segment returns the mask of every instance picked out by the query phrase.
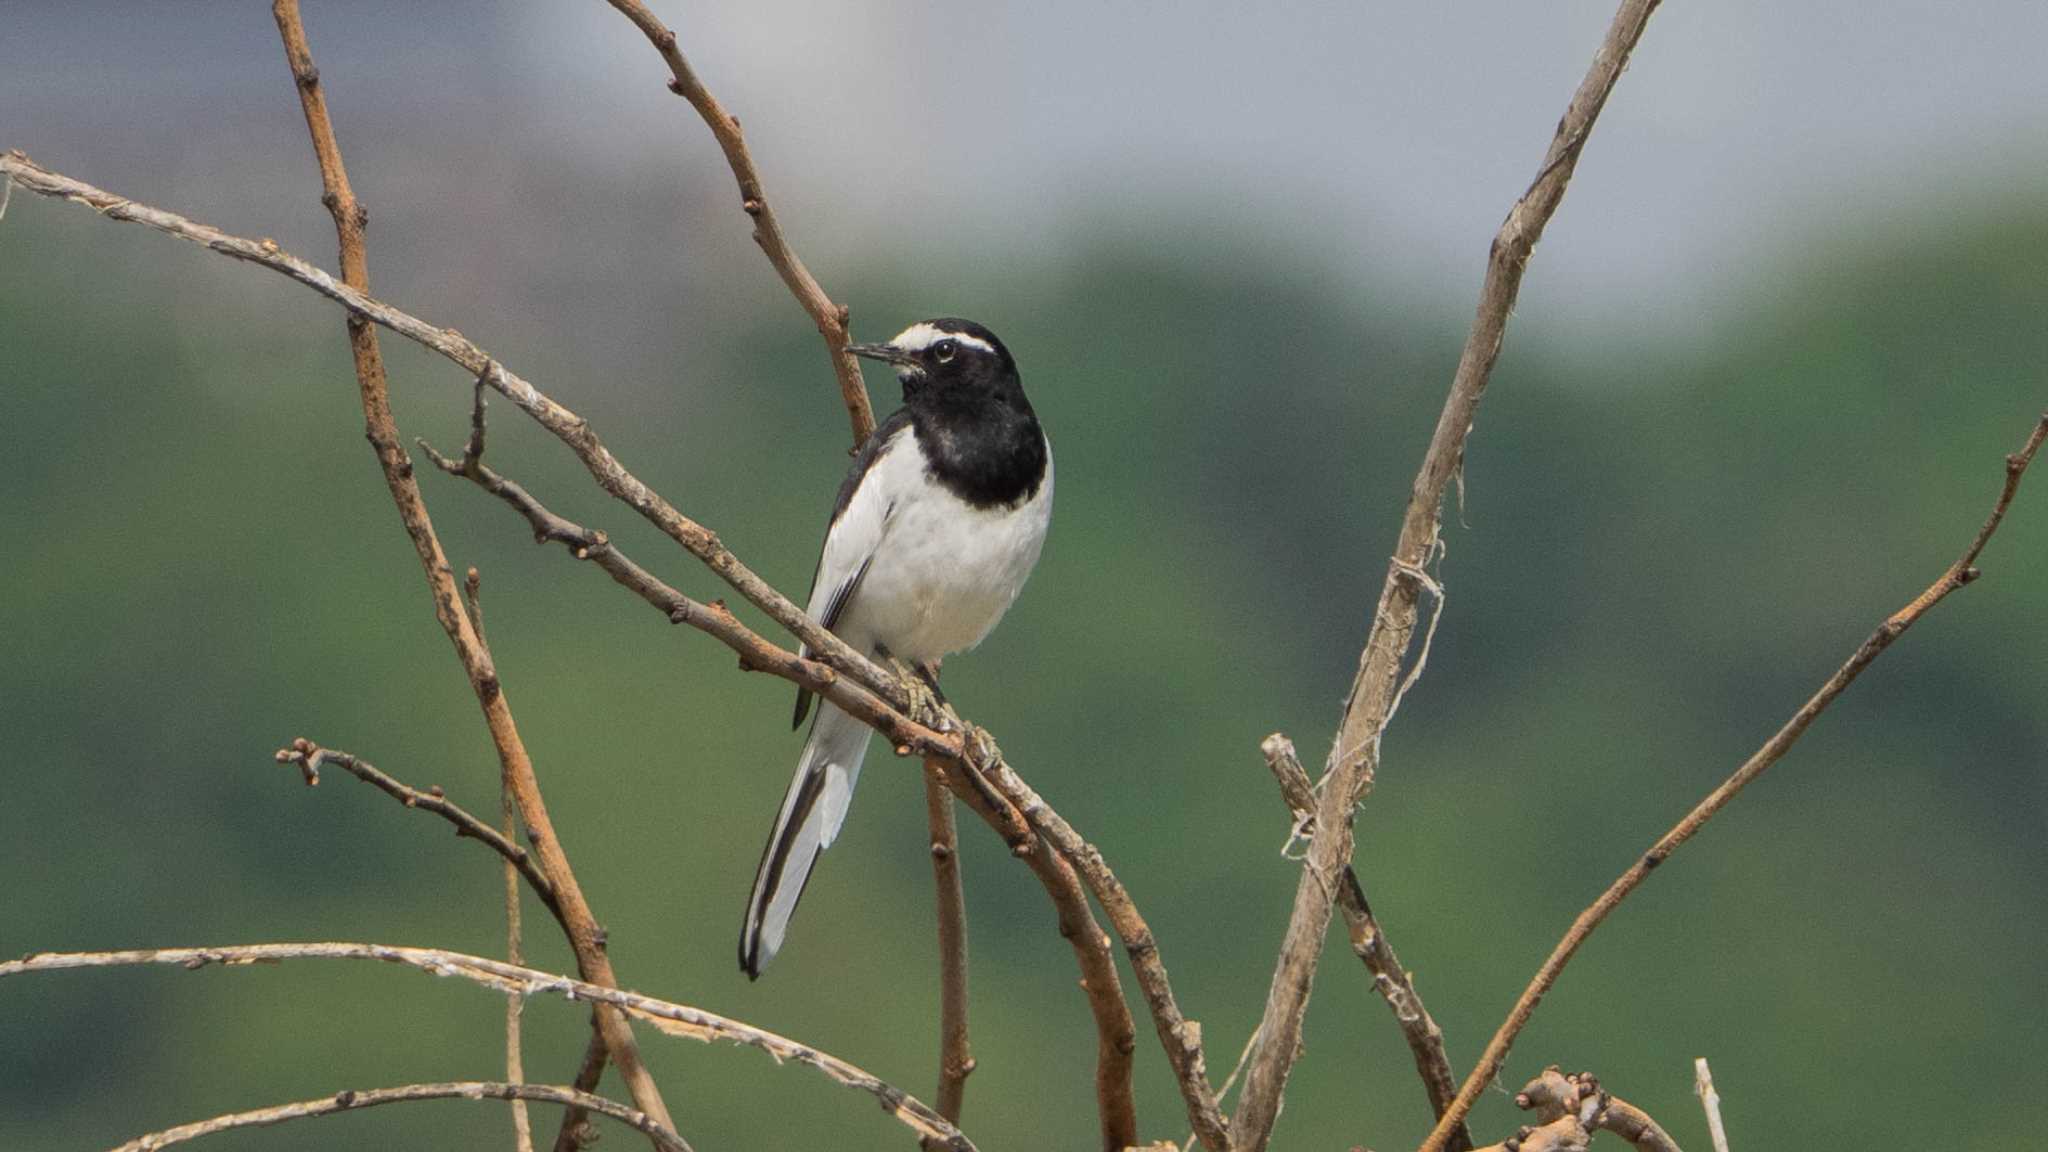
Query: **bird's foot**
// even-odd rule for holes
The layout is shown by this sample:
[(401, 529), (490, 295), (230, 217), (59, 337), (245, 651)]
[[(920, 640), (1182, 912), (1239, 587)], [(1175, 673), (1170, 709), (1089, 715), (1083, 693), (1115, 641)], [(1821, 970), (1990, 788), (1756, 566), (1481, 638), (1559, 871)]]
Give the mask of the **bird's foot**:
[(945, 718), (946, 710), (942, 698), (915, 665), (890, 655), (888, 662), (904, 688), (907, 698), (906, 716), (918, 723), (944, 731), (949, 731)]

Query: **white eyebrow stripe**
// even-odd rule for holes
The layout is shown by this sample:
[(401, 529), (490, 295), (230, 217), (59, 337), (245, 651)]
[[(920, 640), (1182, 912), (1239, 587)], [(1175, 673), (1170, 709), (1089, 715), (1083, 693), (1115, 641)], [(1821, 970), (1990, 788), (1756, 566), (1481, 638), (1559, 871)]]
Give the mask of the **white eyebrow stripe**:
[(904, 330), (891, 341), (891, 345), (900, 350), (912, 352), (922, 351), (940, 340), (950, 338), (965, 346), (992, 353), (994, 349), (988, 342), (969, 334), (945, 331), (927, 323), (918, 323)]

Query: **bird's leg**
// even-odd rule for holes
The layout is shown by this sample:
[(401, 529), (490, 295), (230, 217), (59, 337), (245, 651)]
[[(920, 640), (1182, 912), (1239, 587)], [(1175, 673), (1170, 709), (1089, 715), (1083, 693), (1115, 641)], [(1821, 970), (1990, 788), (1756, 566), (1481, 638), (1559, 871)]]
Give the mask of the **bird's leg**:
[(918, 675), (930, 689), (938, 705), (942, 708), (950, 711), (950, 704), (940, 687), (939, 680), (941, 660), (935, 660), (919, 662), (916, 667)]

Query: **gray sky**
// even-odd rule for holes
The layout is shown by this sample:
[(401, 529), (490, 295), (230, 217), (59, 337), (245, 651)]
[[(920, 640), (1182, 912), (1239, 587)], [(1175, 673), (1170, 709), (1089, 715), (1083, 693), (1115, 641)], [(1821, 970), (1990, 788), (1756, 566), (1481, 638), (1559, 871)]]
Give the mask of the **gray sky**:
[[(835, 3), (795, 0), (693, 5), (655, 0), (711, 87), (741, 119), (797, 246), (829, 285), (878, 252), (914, 269), (920, 250), (995, 259), (1038, 250), (1071, 229), (1186, 217), (1202, 223), (1178, 242), (1318, 251), (1366, 283), (1411, 285), (1424, 299), (1469, 301), (1487, 239), (1533, 167), (1613, 8), (1604, 0), (1325, 4)], [(1617, 323), (1700, 337), (1694, 310), (1799, 261), (1806, 243), (1901, 226), (1935, 203), (2010, 201), (2048, 183), (2048, 4), (2028, 2), (1677, 0), (1663, 5), (1598, 131), (1531, 278), (1522, 309), (1543, 324)], [(309, 0), (310, 30), (358, 170), (411, 165), (409, 185), (365, 179), (389, 208), (422, 213), (416, 246), (444, 262), (492, 264), (478, 235), (426, 219), (454, 198), (484, 221), (512, 221), (558, 265), (579, 256), (590, 220), (683, 214), (680, 260), (717, 269), (752, 255), (710, 138), (662, 88), (658, 59), (600, 0), (422, 5)], [(306, 159), (266, 6), (249, 2), (52, 3), (0, 0), (0, 140), (69, 173), (239, 229), (285, 235), (274, 195), (303, 186)], [(491, 180), (540, 151), (562, 185), (608, 190), (581, 197)], [(653, 206), (621, 208), (612, 182), (648, 189)]]

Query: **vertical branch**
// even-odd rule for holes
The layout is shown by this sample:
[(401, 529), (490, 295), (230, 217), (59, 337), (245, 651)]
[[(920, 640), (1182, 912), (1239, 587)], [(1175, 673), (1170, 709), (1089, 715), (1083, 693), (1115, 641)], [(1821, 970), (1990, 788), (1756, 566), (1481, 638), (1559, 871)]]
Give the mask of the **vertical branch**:
[(1249, 1073), (1233, 1127), (1233, 1141), (1245, 1152), (1263, 1152), (1279, 1111), (1287, 1077), (1298, 1055), (1302, 1024), (1344, 865), (1350, 861), (1354, 837), (1352, 813), (1371, 786), (1378, 759), (1380, 735), (1391, 716), (1401, 667), (1416, 628), (1420, 593), (1433, 584), (1425, 570), (1438, 551), (1441, 505), (1448, 485), (1461, 470), (1465, 443), (1499, 351), (1528, 260), (1561, 199), (1589, 134), (1658, 1), (1623, 0), (1589, 69), (1560, 122), (1535, 180), (1510, 210), (1492, 244), (1477, 311), (1448, 396), (1416, 480), (1325, 775), (1317, 815), (1318, 834), (1308, 852), (1259, 1029), (1264, 1038)]
[[(520, 917), (520, 889), (518, 872), (510, 860), (505, 860), (503, 866), (507, 931), (507, 962), (517, 965), (524, 965)], [(522, 1033), (523, 997), (508, 993), (505, 1018), (506, 1078), (512, 1084), (524, 1084)], [(511, 1104), (516, 1152), (533, 1152), (532, 1126), (525, 1100), (516, 1098)], [(508, 782), (501, 790), (501, 831), (510, 840), (517, 834), (512, 792)]]
[(941, 966), (939, 1082), (935, 1106), (941, 1115), (957, 1126), (961, 1115), (965, 1081), (975, 1068), (970, 1044), (968, 1020), (968, 944), (955, 815), (944, 764), (927, 759), (926, 801), (936, 893), (937, 931)]
[[(402, 445), (389, 402), (388, 385), (374, 326), (352, 313), (347, 325), (368, 436), (402, 521), (422, 565), (438, 620), (455, 650), (483, 712), (492, 741), (544, 871), (554, 887), (580, 971), (588, 982), (617, 988), (600, 929), (576, 881), (542, 801), (531, 760), (519, 734), (492, 661), (460, 599), (450, 567), (433, 528), (410, 461)], [(336, 224), (344, 282), (354, 290), (367, 293), (368, 277), (364, 229), (368, 215), (355, 198), (346, 173), (296, 0), (274, 0), (273, 11), (296, 84), (322, 176), (323, 200)], [(642, 1063), (626, 1016), (608, 1005), (598, 1011), (610, 1054), (625, 1078), (637, 1107), (666, 1130), (675, 1127), (659, 1093)]]
[[(573, 1086), (575, 1090), (588, 1093), (595, 1091), (607, 1062), (608, 1053), (604, 1032), (597, 1012), (594, 1008), (591, 1018), (591, 1034)], [(597, 1129), (588, 1120), (589, 1113), (585, 1110), (572, 1106), (565, 1110), (552, 1152), (579, 1152), (597, 1138)]]
[[(504, 894), (503, 900), (507, 929), (507, 963), (524, 965), (521, 919), (520, 874), (511, 857), (502, 859)], [(522, 1034), (523, 996), (507, 992), (505, 1031), (507, 1083), (524, 1085)], [(488, 656), (489, 648), (480, 599), (480, 572), (474, 565), (468, 569), (463, 589), (465, 601), (479, 641)], [(532, 1125), (526, 1099), (514, 1096), (509, 1102), (515, 1137), (515, 1152), (533, 1152)], [(500, 834), (507, 843), (516, 844), (518, 835), (512, 784), (509, 777), (501, 779), (501, 811)], [(483, 435), (483, 397), (479, 383), (473, 418), (472, 450), (480, 452)], [(572, 1104), (571, 1108), (580, 1109), (582, 1105)]]
[(826, 345), (850, 421), (855, 449), (872, 433), (876, 425), (858, 360), (846, 349), (850, 340), (850, 310), (833, 302), (787, 242), (750, 155), (738, 119), (730, 115), (702, 83), (677, 46), (677, 36), (639, 0), (607, 0), (649, 39), (671, 71), (670, 89), (687, 100), (710, 128), (737, 182), (743, 209), (754, 222), (753, 237), (791, 293), (813, 320)]
[(1708, 1126), (1714, 1152), (1729, 1152), (1729, 1147), (1723, 1123), (1720, 1106), (1720, 1097), (1714, 1085), (1708, 1061), (1705, 1057), (1698, 1057), (1695, 1062), (1696, 1081), (1695, 1090), (1701, 1101)]

